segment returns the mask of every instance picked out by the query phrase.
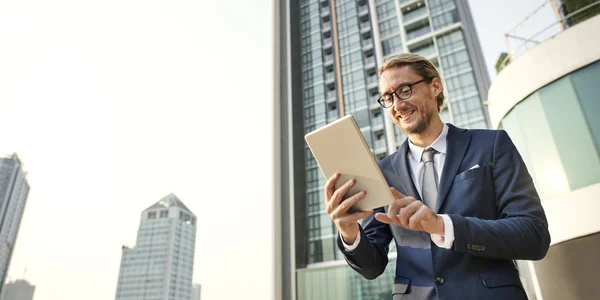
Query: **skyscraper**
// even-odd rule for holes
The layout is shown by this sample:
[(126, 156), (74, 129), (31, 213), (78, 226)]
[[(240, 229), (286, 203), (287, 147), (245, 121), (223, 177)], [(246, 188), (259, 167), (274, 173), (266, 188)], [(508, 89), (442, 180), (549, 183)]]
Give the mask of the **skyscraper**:
[(292, 0), (280, 2), (278, 20), (281, 27), (277, 32), (279, 40), (276, 62), (278, 69), (279, 105), (275, 116), (281, 131), (280, 148), (282, 253), (283, 299), (370, 299), (389, 298), (394, 277), (395, 251), (392, 242), (388, 270), (376, 281), (367, 281), (361, 278), (347, 266), (336, 246), (336, 228), (325, 211), (323, 186), (326, 182), (303, 139), (303, 135), (345, 115), (353, 114), (367, 142), (378, 160), (396, 151), (406, 137), (376, 101), (379, 96), (377, 70), (385, 60), (393, 55), (406, 52), (417, 53), (430, 59), (442, 74), (447, 106), (441, 113), (442, 120), (464, 128), (487, 128), (489, 123), (483, 103), (490, 84), (467, 0)]
[(142, 212), (140, 224), (137, 236), (136, 247), (130, 248), (123, 245), (119, 277), (116, 294), (116, 300), (189, 300), (191, 296), (196, 230), (196, 217), (174, 194), (170, 194)]
[(35, 287), (25, 280), (21, 279), (17, 279), (19, 280), (12, 281), (6, 284), (5, 287), (0, 295), (0, 300), (32, 300), (34, 295)]
[(201, 298), (201, 285), (199, 284), (194, 284), (192, 288), (192, 295), (191, 300), (200, 300)]
[(8, 157), (0, 158), (0, 293), (1, 293), (6, 276), (10, 263), (22, 217), (30, 188), (26, 178), (26, 172), (23, 170), (22, 165), (17, 155), (14, 154)]

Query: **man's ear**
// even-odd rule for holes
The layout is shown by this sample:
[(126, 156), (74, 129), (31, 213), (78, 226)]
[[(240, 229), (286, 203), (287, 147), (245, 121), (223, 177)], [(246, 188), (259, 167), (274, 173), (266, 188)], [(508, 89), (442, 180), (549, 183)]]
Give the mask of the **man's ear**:
[(440, 78), (436, 77), (432, 79), (431, 84), (432, 91), (436, 97), (443, 91), (442, 84)]

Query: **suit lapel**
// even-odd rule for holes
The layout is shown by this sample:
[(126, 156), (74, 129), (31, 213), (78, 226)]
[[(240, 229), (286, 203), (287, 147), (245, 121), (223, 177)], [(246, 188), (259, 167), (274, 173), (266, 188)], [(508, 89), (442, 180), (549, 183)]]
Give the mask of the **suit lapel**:
[(447, 195), (455, 177), (458, 172), (463, 159), (470, 143), (471, 137), (467, 130), (457, 128), (450, 124), (447, 125), (449, 126), (447, 140), (447, 152), (438, 191), (438, 195), (437, 204), (434, 212), (438, 212), (442, 205)]
[(413, 181), (410, 168), (410, 165), (408, 161), (408, 139), (406, 139), (399, 149), (397, 153), (394, 157), (392, 162), (392, 166), (398, 178), (398, 182), (399, 182), (403, 189), (403, 193), (407, 196), (411, 196), (416, 199), (421, 200), (420, 194), (418, 193)]

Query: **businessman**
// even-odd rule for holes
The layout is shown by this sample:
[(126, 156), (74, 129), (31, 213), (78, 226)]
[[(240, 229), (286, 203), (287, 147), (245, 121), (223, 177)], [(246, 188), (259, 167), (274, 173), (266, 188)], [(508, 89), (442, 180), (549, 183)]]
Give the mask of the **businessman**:
[[(325, 185), (326, 210), (339, 230), (338, 245), (350, 267), (369, 280), (382, 274), (388, 262), (388, 246), (393, 239), (397, 247), (396, 269), (392, 299), (527, 299), (513, 259), (540, 260), (546, 255), (550, 242), (547, 220), (531, 178), (521, 157), (508, 135), (502, 130), (466, 130), (442, 122), (439, 115), (444, 103), (443, 88), (439, 73), (427, 59), (415, 54), (402, 54), (388, 59), (379, 70), (379, 104), (388, 110), (389, 115), (408, 137), (398, 151), (380, 161), (379, 165), (396, 199), (391, 206), (364, 212), (352, 212), (349, 208), (365, 197), (364, 191), (346, 199), (345, 195), (355, 182), (351, 180), (334, 189), (339, 174), (332, 176)], [(361, 226), (357, 221), (364, 218)]]

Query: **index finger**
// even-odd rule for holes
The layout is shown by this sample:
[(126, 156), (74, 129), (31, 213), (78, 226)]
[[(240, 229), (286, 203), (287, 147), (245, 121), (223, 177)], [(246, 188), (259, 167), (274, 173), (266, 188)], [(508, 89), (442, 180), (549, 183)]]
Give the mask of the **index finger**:
[(390, 205), (388, 210), (388, 214), (390, 217), (398, 215), (400, 210), (404, 208), (413, 202), (418, 201), (412, 197), (403, 197), (405, 198), (398, 199), (392, 204)]
[(331, 198), (335, 190), (335, 184), (339, 178), (340, 177), (340, 173), (336, 173), (330, 177), (327, 181), (325, 185), (325, 190), (326, 196), (325, 201), (326, 205)]
[(393, 187), (390, 187), (390, 189), (393, 195), (396, 200), (403, 198), (405, 198), (407, 197)]

